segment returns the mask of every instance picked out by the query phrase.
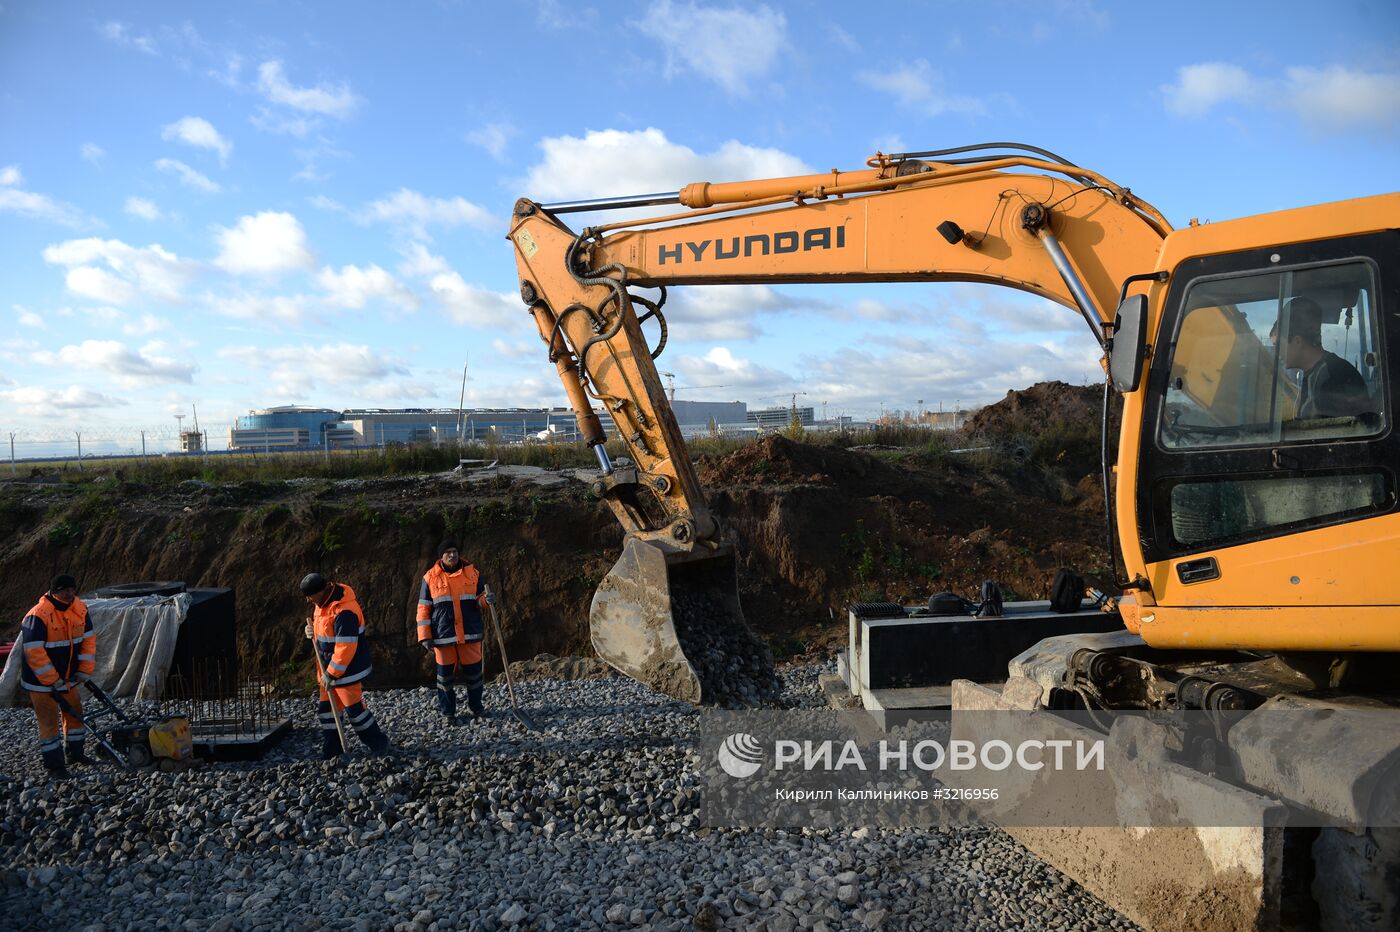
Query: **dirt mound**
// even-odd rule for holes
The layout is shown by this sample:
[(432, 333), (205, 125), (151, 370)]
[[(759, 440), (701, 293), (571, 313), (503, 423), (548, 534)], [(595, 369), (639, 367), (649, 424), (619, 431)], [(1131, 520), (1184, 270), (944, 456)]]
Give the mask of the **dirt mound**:
[(1038, 435), (1046, 425), (1058, 422), (1097, 426), (1101, 411), (1102, 389), (1097, 386), (1073, 386), (1060, 381), (1038, 383), (1026, 389), (1008, 391), (1005, 399), (977, 410), (965, 423), (969, 431), (1001, 435), (1013, 434)]
[[(977, 411), (967, 421), (966, 430), (970, 433), (1028, 444), (1034, 461), (1053, 468), (1072, 483), (1084, 476), (1099, 472), (1101, 459), (1102, 386), (1073, 386), (1060, 381), (1038, 383), (1027, 389), (1009, 391), (1004, 399)], [(1114, 454), (1121, 416), (1121, 398), (1114, 392), (1110, 402), (1110, 455)]]
[(706, 455), (699, 457), (696, 464), (702, 483), (713, 489), (737, 484), (784, 485), (814, 484), (843, 486), (856, 490), (874, 487), (891, 488), (909, 482), (906, 473), (877, 458), (831, 445), (817, 445), (797, 442), (775, 434), (724, 456)]

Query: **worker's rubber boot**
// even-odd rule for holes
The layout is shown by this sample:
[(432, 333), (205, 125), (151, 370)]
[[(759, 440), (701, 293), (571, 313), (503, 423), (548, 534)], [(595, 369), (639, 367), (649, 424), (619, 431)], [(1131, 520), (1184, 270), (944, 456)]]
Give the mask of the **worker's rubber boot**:
[(329, 701), (321, 701), (318, 706), (318, 717), (323, 739), (322, 760), (328, 760), (337, 757), (344, 753), (344, 748), (337, 729), (334, 716)]
[(482, 661), (463, 666), (463, 672), (467, 687), (468, 704), (473, 719), (480, 719), (486, 716), (483, 703), (484, 683), (484, 673)]
[(83, 741), (79, 740), (77, 741), (70, 741), (66, 743), (65, 755), (67, 765), (92, 765), (97, 762), (85, 754)]
[(468, 706), (470, 710), (472, 718), (476, 720), (488, 717), (483, 702), (484, 687), (480, 686), (468, 689)]
[(436, 700), (438, 709), (443, 715), (449, 725), (457, 724), (456, 714), (457, 708), (456, 697), (453, 685), (453, 667), (449, 665), (438, 665), (436, 672)]
[(71, 775), (65, 765), (64, 751), (61, 745), (41, 752), (43, 763), (51, 778), (61, 780), (69, 779)]
[(377, 756), (385, 755), (391, 751), (389, 740), (377, 723), (372, 713), (361, 702), (347, 707), (345, 711), (346, 718), (368, 748)]
[(328, 734), (323, 732), (322, 760), (330, 760), (338, 757), (344, 754), (344, 748), (337, 733), (333, 732)]

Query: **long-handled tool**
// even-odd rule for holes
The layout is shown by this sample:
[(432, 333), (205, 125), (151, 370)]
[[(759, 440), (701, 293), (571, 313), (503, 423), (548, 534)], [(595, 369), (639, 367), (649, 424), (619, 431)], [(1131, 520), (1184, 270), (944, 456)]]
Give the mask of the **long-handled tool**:
[(311, 631), (310, 637), (313, 645), (313, 656), (315, 657), (322, 687), (326, 692), (333, 719), (343, 752), (348, 752), (349, 750), (340, 714), (337, 705), (336, 696), (325, 668), (321, 660), (315, 639), (314, 621), (309, 627)]
[(509, 669), (509, 661), (507, 656), (501, 627), (489, 587), (483, 586), (483, 595), (485, 596), (505, 674), (510, 702), (513, 715), (527, 731), (539, 731), (538, 727), (519, 706), (513, 685), (513, 679)]

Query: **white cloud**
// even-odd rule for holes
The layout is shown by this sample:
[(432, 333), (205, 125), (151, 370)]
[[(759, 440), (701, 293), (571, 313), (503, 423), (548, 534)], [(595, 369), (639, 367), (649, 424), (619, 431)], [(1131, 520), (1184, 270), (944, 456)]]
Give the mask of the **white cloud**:
[(318, 283), (326, 292), (325, 298), (333, 305), (346, 308), (360, 309), (372, 300), (381, 299), (408, 310), (416, 309), (420, 302), (415, 294), (378, 265), (371, 264), (363, 269), (354, 265), (345, 265), (338, 271), (328, 266), (323, 268), (317, 276)]
[(348, 216), (352, 214), (346, 207), (336, 200), (325, 195), (318, 194), (308, 198), (308, 203), (319, 209), (333, 212), (342, 213)]
[(127, 214), (143, 219), (152, 221), (160, 219), (161, 213), (158, 207), (151, 200), (131, 195), (125, 202), (124, 209)]
[(652, 5), (643, 19), (634, 24), (641, 33), (658, 41), (666, 53), (668, 74), (691, 71), (719, 85), (732, 95), (747, 95), (751, 81), (769, 72), (788, 43), (785, 14), (763, 4), (753, 8), (706, 6), (693, 3), (661, 0)]
[(926, 60), (919, 59), (886, 71), (864, 70), (857, 73), (856, 79), (867, 86), (889, 94), (901, 105), (930, 117), (951, 113), (974, 115), (985, 115), (988, 109), (979, 98), (947, 92), (942, 74), (934, 70)]
[[(798, 365), (808, 402), (825, 400), (848, 413), (862, 410), (873, 413), (882, 403), (893, 409), (913, 409), (916, 399), (924, 399), (926, 407), (936, 409), (940, 402), (949, 410), (960, 401), (964, 406), (996, 400), (1011, 387), (1024, 387), (1038, 382), (1058, 379), (1077, 385), (1099, 377), (1098, 348), (1091, 340), (1069, 338), (1064, 342), (1009, 341), (1000, 337), (994, 343), (908, 338), (880, 342), (878, 350), (847, 346), (841, 352), (802, 359)], [(928, 365), (931, 358), (938, 358), (938, 366)]]
[(112, 376), (118, 384), (131, 388), (175, 382), (191, 383), (195, 369), (194, 365), (163, 355), (164, 347), (154, 344), (136, 350), (119, 341), (85, 340), (81, 344), (64, 346), (56, 352), (41, 351), (35, 354), (35, 361), (45, 365), (67, 367), (72, 370), (85, 372), (95, 370)]
[[(320, 346), (313, 353), (300, 346), (257, 347), (249, 345), (224, 347), (218, 351), (219, 358), (236, 362), (244, 370), (267, 373), (266, 383), (277, 397), (304, 399), (318, 389), (338, 389), (370, 394), (382, 394), (386, 384), (410, 375), (410, 370), (399, 360), (381, 354), (365, 345), (340, 343)], [(413, 384), (398, 382), (399, 388)]]
[(314, 302), (308, 296), (297, 294), (264, 296), (247, 294), (240, 292), (221, 292), (216, 294), (206, 293), (200, 300), (214, 312), (228, 318), (266, 323), (298, 323), (308, 316)]
[(747, 397), (751, 403), (762, 405), (761, 399), (784, 390), (796, 390), (797, 380), (781, 370), (760, 365), (754, 361), (736, 356), (732, 350), (724, 346), (716, 346), (702, 356), (680, 356), (675, 361), (676, 372), (682, 377), (677, 380), (683, 385), (708, 386), (717, 392), (721, 388), (735, 398)]
[(772, 312), (779, 302), (779, 293), (765, 285), (720, 285), (711, 287), (674, 289), (664, 312), (670, 327), (670, 339), (674, 341), (703, 342), (714, 340), (751, 340), (763, 333), (758, 324), (758, 318)]
[(119, 240), (84, 238), (45, 247), (42, 254), (47, 263), (67, 267), (66, 283), (69, 290), (76, 294), (109, 304), (126, 305), (140, 297), (169, 302), (181, 301), (183, 287), (194, 275), (197, 264), (181, 258), (156, 244), (145, 247), (133, 247)]
[(511, 138), (518, 134), (518, 130), (512, 125), (508, 123), (490, 123), (476, 130), (469, 132), (466, 137), (469, 142), (484, 149), (494, 158), (498, 160), (504, 160), (506, 148)]
[(85, 214), (73, 205), (57, 201), (46, 195), (24, 190), (20, 187), (24, 182), (22, 173), (16, 164), (0, 168), (0, 213), (7, 212), (74, 228), (101, 226), (99, 222)]
[(487, 230), (504, 228), (504, 223), (483, 208), (460, 197), (446, 198), (430, 198), (416, 191), (404, 188), (391, 195), (369, 203), (357, 217), (363, 223), (384, 222), (404, 229), (420, 240), (429, 239), (426, 231), (430, 227), (453, 228), (464, 224)]
[(451, 271), (449, 265), (443, 257), (430, 253), (423, 243), (413, 242), (403, 249), (404, 259), (397, 268), (401, 275), (412, 278), (427, 278)]
[(512, 327), (525, 318), (524, 309), (517, 295), (494, 292), (466, 283), (457, 272), (446, 272), (433, 276), (429, 283), (430, 290), (454, 322), (474, 327), (498, 329)]
[(33, 353), (41, 349), (41, 345), (36, 341), (11, 337), (7, 339), (0, 339), (0, 360), (18, 365), (25, 364)]
[(221, 55), (221, 59), (215, 67), (209, 67), (205, 73), (227, 87), (236, 88), (239, 84), (243, 62), (242, 56), (235, 52), (225, 50)]
[(872, 142), (872, 147), (877, 151), (889, 154), (910, 151), (902, 136), (896, 134), (892, 134), (875, 138)]
[(849, 32), (835, 23), (827, 23), (826, 30), (832, 42), (847, 51), (860, 54), (862, 48), (858, 40)]
[(290, 84), (285, 75), (281, 61), (273, 60), (263, 63), (259, 68), (258, 88), (269, 101), (298, 111), (344, 119), (352, 115), (359, 102), (347, 84), (333, 85), (322, 84), (311, 87), (297, 87)]
[(68, 270), (65, 279), (66, 287), (74, 294), (94, 300), (126, 305), (134, 301), (139, 293), (130, 282), (99, 267), (91, 266), (82, 266)]
[(1321, 127), (1351, 126), (1395, 129), (1400, 123), (1400, 74), (1364, 72), (1336, 65), (1326, 68), (1295, 67), (1287, 69), (1285, 80), (1289, 107), (1306, 122)]
[(509, 342), (500, 339), (492, 340), (492, 350), (498, 356), (504, 358), (518, 358), (534, 356), (543, 359), (545, 355), (543, 344), (532, 345), (524, 342)]
[(571, 2), (566, 6), (558, 0), (539, 0), (534, 5), (536, 12), (536, 22), (546, 28), (558, 30), (575, 30), (592, 26), (597, 20), (599, 16), (597, 9), (582, 6), (575, 2)]
[(11, 307), (15, 313), (17, 323), (21, 326), (37, 329), (47, 329), (42, 316), (34, 312), (23, 306), (16, 304)]
[(104, 148), (92, 142), (84, 142), (80, 148), (80, 156), (86, 161), (94, 165), (98, 165), (105, 157), (106, 153)]
[(156, 42), (149, 34), (136, 34), (129, 25), (116, 21), (109, 21), (98, 25), (98, 32), (105, 39), (123, 47), (134, 48), (146, 54), (154, 56), (158, 54)]
[(0, 398), (20, 413), (44, 417), (59, 412), (119, 406), (128, 403), (123, 400), (100, 394), (78, 386), (71, 386), (62, 390), (57, 390), (38, 387), (24, 387), (0, 392)]
[(204, 175), (179, 160), (162, 158), (153, 163), (156, 169), (164, 173), (176, 175), (184, 185), (209, 193), (216, 193), (221, 190), (221, 186)]
[(218, 153), (221, 163), (226, 162), (232, 150), (232, 143), (220, 134), (214, 126), (202, 117), (186, 116), (164, 127), (161, 136), (166, 141), (178, 141), (197, 148), (208, 149)]
[(289, 213), (267, 211), (254, 215), (241, 217), (234, 228), (219, 228), (217, 237), (221, 251), (213, 263), (231, 274), (247, 274), (274, 276), (288, 272), (313, 267), (314, 259), (306, 243), (305, 231), (296, 217)]
[(883, 337), (858, 340), (833, 352), (804, 356), (780, 368), (755, 355), (745, 355), (741, 344), (717, 345), (701, 355), (679, 355), (670, 363), (678, 385), (711, 386), (710, 395), (742, 398), (752, 406), (787, 406), (791, 392), (806, 392), (797, 402), (818, 408), (826, 401), (829, 417), (841, 413), (858, 416), (874, 415), (880, 408), (912, 410), (920, 398), (929, 409), (990, 402), (1004, 395), (1007, 389), (1058, 378), (1076, 385), (1098, 376), (1097, 345), (1077, 334), (1047, 341), (1009, 340), (1001, 333), (993, 340), (970, 335), (957, 341), (935, 338)]
[(170, 321), (145, 312), (138, 320), (122, 324), (122, 332), (128, 335), (145, 336), (170, 331), (171, 327)]
[(276, 112), (266, 107), (260, 107), (250, 118), (250, 122), (257, 128), (267, 132), (279, 135), (290, 135), (303, 140), (320, 124), (319, 120), (302, 117), (290, 117)]
[(809, 174), (814, 171), (796, 157), (776, 149), (752, 147), (731, 139), (711, 153), (702, 154), (668, 140), (662, 130), (650, 128), (639, 131), (604, 130), (587, 132), (582, 139), (570, 136), (544, 138), (539, 144), (545, 159), (531, 168), (522, 186), (532, 197), (543, 200), (600, 197), (676, 190), (693, 181), (718, 181)]
[(1180, 116), (1201, 116), (1219, 104), (1237, 101), (1247, 101), (1255, 97), (1258, 90), (1256, 81), (1241, 67), (1226, 63), (1213, 62), (1189, 65), (1178, 69), (1176, 83), (1161, 87), (1167, 109)]
[(1227, 103), (1290, 111), (1306, 124), (1319, 131), (1353, 127), (1374, 133), (1392, 132), (1400, 123), (1400, 74), (1363, 71), (1339, 65), (1323, 67), (1294, 66), (1286, 68), (1281, 77), (1256, 76), (1238, 65), (1217, 62), (1188, 65), (1178, 69), (1176, 83), (1160, 87), (1167, 110), (1181, 117), (1200, 117)]

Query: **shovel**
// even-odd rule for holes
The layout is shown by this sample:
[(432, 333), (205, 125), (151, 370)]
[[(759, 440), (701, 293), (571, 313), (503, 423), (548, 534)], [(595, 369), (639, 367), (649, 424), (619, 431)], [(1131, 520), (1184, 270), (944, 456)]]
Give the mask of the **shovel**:
[[(527, 731), (539, 731), (538, 727), (519, 706), (513, 685), (513, 679), (509, 669), (509, 662), (497, 613), (494, 604), (488, 599), (487, 605), (503, 665), (513, 715)], [(490, 588), (483, 585), (483, 596), (491, 596)]]
[(337, 705), (337, 698), (320, 657), (316, 644), (313, 621), (313, 630), (310, 637), (321, 683), (328, 696), (328, 700), (343, 752), (348, 754), (349, 750), (340, 714)]

